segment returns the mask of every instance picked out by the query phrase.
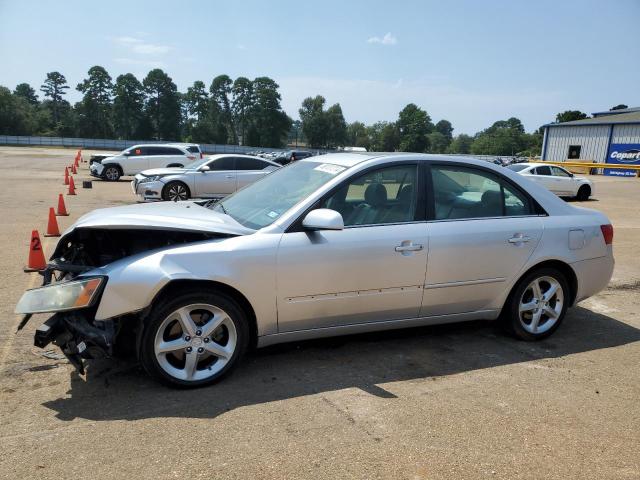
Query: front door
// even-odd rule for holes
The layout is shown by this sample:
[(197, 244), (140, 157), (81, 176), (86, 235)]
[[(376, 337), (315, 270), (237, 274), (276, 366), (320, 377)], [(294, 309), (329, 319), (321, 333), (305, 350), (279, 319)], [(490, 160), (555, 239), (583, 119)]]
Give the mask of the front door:
[(427, 224), (420, 219), (417, 166), (412, 164), (385, 168), (366, 173), (353, 180), (349, 180), (320, 203), (320, 208), (331, 208), (342, 214), (346, 229), (338, 231), (296, 231), (283, 234), (277, 258), (277, 294), (279, 331), (284, 332), (323, 327), (332, 327), (418, 317), (427, 263), (428, 242)]
[(149, 164), (147, 147), (139, 147), (135, 148), (128, 149), (128, 154), (126, 160), (122, 162), (123, 172), (126, 175), (134, 175), (149, 168)]
[(434, 221), (429, 223), (429, 258), (421, 316), (456, 314), (479, 311), (489, 309), (523, 267), (535, 249), (542, 235), (542, 219), (535, 214), (533, 205), (525, 194), (493, 173), (480, 169), (465, 167), (433, 165), (432, 170), (434, 201)]
[(235, 161), (234, 157), (228, 157), (224, 156), (213, 160), (208, 163), (209, 170), (200, 172), (195, 177), (196, 196), (203, 197), (225, 196), (236, 191), (236, 180)]

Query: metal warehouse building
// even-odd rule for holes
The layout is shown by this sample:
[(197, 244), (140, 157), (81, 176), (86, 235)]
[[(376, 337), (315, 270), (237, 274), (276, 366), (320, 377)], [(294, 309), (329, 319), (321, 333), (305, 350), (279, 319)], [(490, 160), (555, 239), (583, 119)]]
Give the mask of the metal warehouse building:
[[(553, 123), (544, 125), (544, 137), (542, 151), (542, 160), (561, 162), (569, 160), (581, 160), (601, 163), (640, 164), (640, 107), (594, 113), (592, 118), (561, 123)], [(604, 172), (613, 175), (622, 175), (622, 169)]]

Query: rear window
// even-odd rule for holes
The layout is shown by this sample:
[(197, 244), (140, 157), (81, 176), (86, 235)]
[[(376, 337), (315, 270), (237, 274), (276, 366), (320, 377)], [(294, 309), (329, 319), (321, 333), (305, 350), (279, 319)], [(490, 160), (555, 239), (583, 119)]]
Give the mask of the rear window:
[(236, 160), (236, 170), (262, 170), (271, 165), (266, 162), (257, 159), (238, 157)]

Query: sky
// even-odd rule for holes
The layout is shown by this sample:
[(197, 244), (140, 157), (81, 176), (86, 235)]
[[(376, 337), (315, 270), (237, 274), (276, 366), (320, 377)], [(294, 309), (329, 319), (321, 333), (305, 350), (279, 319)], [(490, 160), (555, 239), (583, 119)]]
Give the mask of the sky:
[(227, 73), (231, 78), (269, 76), (280, 85), (283, 109), (295, 119), (303, 98), (320, 94), (326, 98), (328, 106), (339, 102), (347, 121), (394, 121), (406, 103), (414, 103), (427, 111), (434, 122), (445, 118), (453, 123), (454, 133), (473, 134), (496, 121), (514, 116), (520, 118), (529, 132), (553, 120), (557, 112), (576, 109), (589, 113), (608, 109), (620, 103), (640, 107), (640, 0), (549, 0), (331, 1), (167, 1), (157, 0), (89, 2), (72, 0), (59, 2), (0, 0), (0, 84), (11, 89), (23, 81), (38, 89), (49, 71), (60, 71), (71, 85), (66, 98), (72, 102), (81, 99), (75, 88), (92, 65), (103, 65), (114, 79), (122, 73), (134, 73), (141, 81), (151, 68), (163, 68), (183, 92), (197, 79), (208, 85), (215, 76)]

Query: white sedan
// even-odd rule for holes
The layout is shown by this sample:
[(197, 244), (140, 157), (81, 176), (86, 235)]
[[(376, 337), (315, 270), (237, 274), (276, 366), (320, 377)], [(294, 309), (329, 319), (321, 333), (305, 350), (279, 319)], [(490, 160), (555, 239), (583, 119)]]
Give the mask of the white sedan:
[(234, 154), (220, 154), (207, 157), (191, 163), (182, 168), (166, 168), (146, 170), (136, 175), (131, 188), (140, 201), (176, 200), (187, 200), (191, 198), (221, 198), (232, 193), (281, 167), (279, 164), (254, 156)]
[(579, 177), (559, 166), (542, 163), (520, 163), (506, 167), (522, 175), (545, 187), (555, 194), (562, 197), (574, 197), (581, 201), (587, 201), (595, 192), (593, 182), (587, 178)]

